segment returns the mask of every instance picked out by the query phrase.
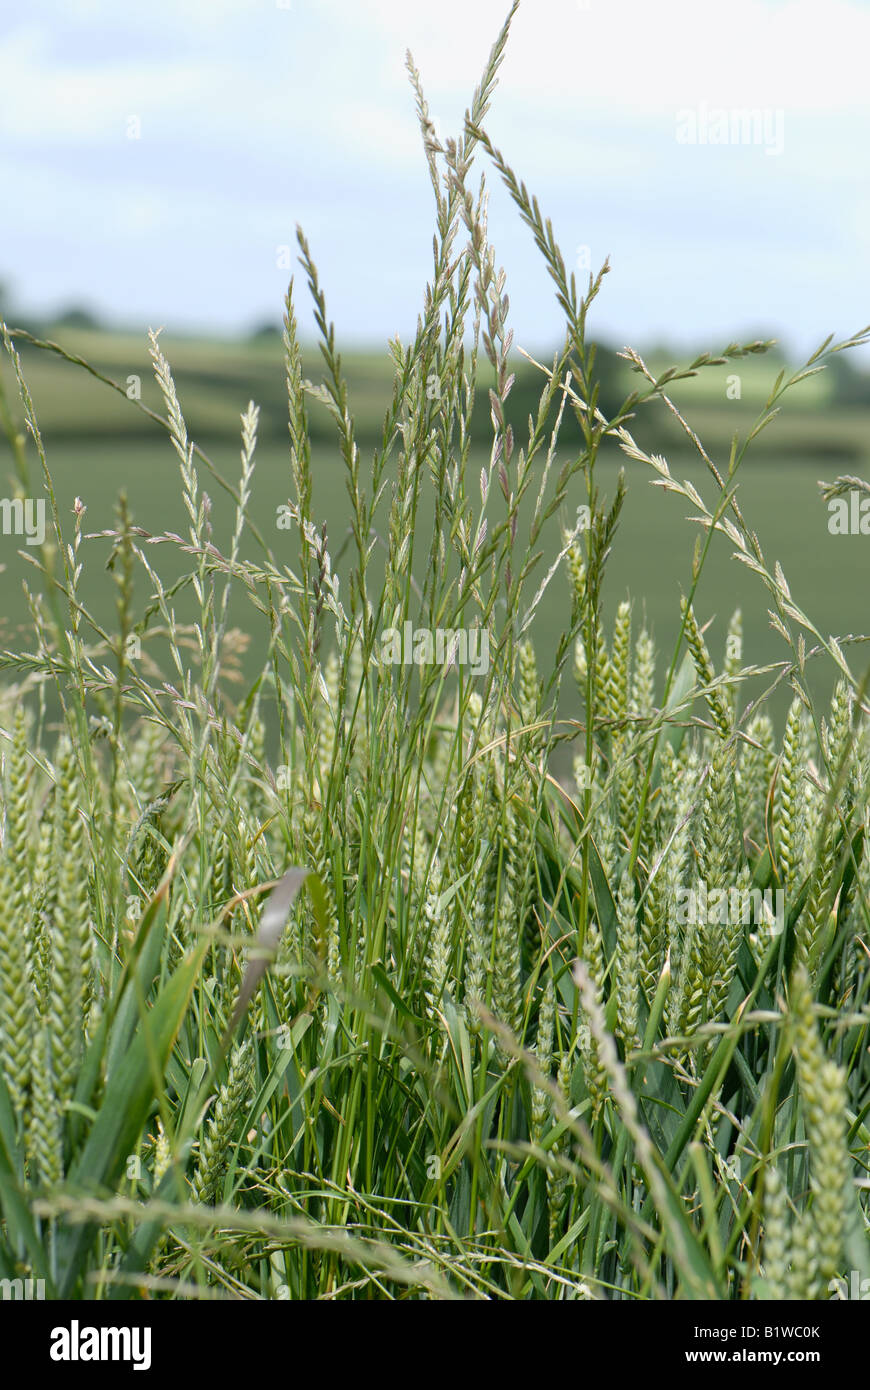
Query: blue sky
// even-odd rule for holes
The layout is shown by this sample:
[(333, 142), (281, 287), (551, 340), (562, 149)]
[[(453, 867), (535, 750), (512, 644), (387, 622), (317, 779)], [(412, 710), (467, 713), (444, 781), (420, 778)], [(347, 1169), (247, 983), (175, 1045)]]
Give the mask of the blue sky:
[[(35, 1), (0, 20), (0, 185), (4, 196), (0, 272), (16, 304), (40, 311), (83, 302), (119, 324), (229, 333), (278, 316), (288, 273), (277, 262), (301, 221), (310, 241), (341, 343), (383, 343), (391, 336), (411, 337), (431, 266), (432, 196), (403, 55), (411, 47), (439, 130), (456, 134), (509, 0), (154, 0), (137, 7), (94, 0)], [(486, 128), (540, 201), (570, 262), (613, 263), (591, 321), (594, 334), (614, 343), (720, 344), (734, 336), (771, 331), (795, 351), (811, 348), (831, 330), (844, 335), (870, 321), (867, 232), (870, 225), (870, 4), (838, 0), (731, 0), (726, 4), (678, 0), (523, 0)], [(516, 339), (532, 351), (555, 342), (561, 318), (530, 236), (490, 168), (490, 237), (506, 270)], [(739, 113), (753, 110), (768, 117), (748, 138)], [(302, 328), (314, 328), (299, 276)]]

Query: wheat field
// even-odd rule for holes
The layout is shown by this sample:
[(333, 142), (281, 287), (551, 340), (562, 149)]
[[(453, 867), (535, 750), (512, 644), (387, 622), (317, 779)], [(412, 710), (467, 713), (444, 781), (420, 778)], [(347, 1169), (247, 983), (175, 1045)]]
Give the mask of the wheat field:
[[(786, 573), (764, 550), (763, 518), (744, 517), (738, 485), (756, 436), (774, 424), (785, 395), (870, 333), (825, 342), (800, 370), (776, 374), (754, 424), (717, 463), (669, 395), (671, 385), (769, 346), (737, 343), (661, 372), (627, 349), (636, 389), (606, 416), (586, 321), (608, 267), (579, 286), (537, 201), (491, 141), (484, 126), (515, 7), (495, 43), (458, 140), (438, 139), (412, 58), (407, 60), (435, 202), (434, 260), (413, 342), (389, 344), (393, 388), (380, 443), (365, 460), (314, 254), (300, 229), (298, 258), (319, 326), (321, 381), (304, 376), (292, 281), (283, 308), (290, 466), (277, 546), (250, 517), (257, 480), (257, 404), (242, 412), (239, 475), (224, 479), (192, 438), (158, 333), (148, 344), (186, 519), (183, 533), (144, 531), (120, 497), (113, 528), (90, 532), (86, 499), (61, 502), (14, 336), (5, 325), (0, 410), (23, 497), (45, 499), (47, 536), (26, 553), (31, 642), (0, 653), (3, 814), (0, 910), (0, 1277), (40, 1279), (53, 1299), (823, 1300), (870, 1267), (868, 1243), (868, 945), (870, 742), (865, 636), (825, 633), (792, 597)], [(637, 487), (658, 486), (686, 503), (696, 544), (672, 650), (657, 651), (637, 594), (604, 623), (601, 587), (618, 545), (626, 476), (597, 468), (602, 448), (619, 447)], [(507, 419), (513, 343), (505, 278), (487, 231), (487, 176), (501, 179), (547, 267), (565, 321), (562, 349), (538, 371), (540, 399), (522, 434)], [(714, 652), (695, 595), (714, 536), (752, 576), (771, 629), (769, 665), (745, 665), (739, 611)], [(351, 542), (340, 562), (312, 505), (312, 403), (327, 407), (342, 461)], [(637, 442), (634, 422), (653, 402), (666, 408), (705, 469), (702, 489)], [(240, 682), (232, 635), (255, 632), (266, 656), (252, 684)], [(112, 622), (98, 620), (81, 595), (93, 569), (113, 596)], [(231, 496), (235, 518), (226, 535), (214, 527), (209, 490)], [(486, 437), (471, 422), (483, 372), (492, 381)], [(541, 620), (559, 628), (554, 660), (537, 659)], [(813, 676), (823, 667), (834, 696), (820, 702)], [(559, 447), (567, 420), (579, 429), (579, 448)], [(785, 727), (769, 710), (785, 694)]]

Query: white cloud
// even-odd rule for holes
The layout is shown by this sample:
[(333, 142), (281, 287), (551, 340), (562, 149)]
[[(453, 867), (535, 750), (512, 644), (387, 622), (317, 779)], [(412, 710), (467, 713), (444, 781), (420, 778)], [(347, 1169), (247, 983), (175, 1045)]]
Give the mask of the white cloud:
[[(332, 144), (348, 141), (375, 162), (404, 166), (419, 155), (419, 140), (404, 62), (405, 45), (412, 47), (433, 112), (455, 134), (506, 10), (506, 0), (446, 0), (409, 7), (397, 0), (300, 0), (287, 12), (267, 3), (251, 10), (229, 0), (154, 0), (144, 12), (128, 12), (126, 32), (112, 6), (82, 1), (70, 12), (93, 42), (68, 55), (52, 24), (28, 19), (0, 40), (4, 88), (0, 105), (0, 132), (29, 145), (111, 141), (128, 114), (148, 112), (153, 126), (179, 125), (186, 141), (253, 136), (270, 144), (270, 133), (287, 130), (293, 111), (308, 106)], [(870, 110), (865, 58), (870, 49), (870, 9), (840, 0), (828, 0), (821, 20), (817, 0), (730, 0), (727, 6), (698, 5), (697, 0), (590, 0), (588, 10), (567, 0), (526, 0), (514, 20), (491, 119), (496, 131), (547, 126), (551, 149), (562, 123), (595, 117), (608, 145), (626, 122), (669, 120), (686, 105), (783, 108), (787, 118), (803, 114)], [(156, 46), (152, 39), (163, 29), (171, 41)]]
[[(589, 0), (589, 7), (566, 0), (538, 0), (522, 4), (515, 18), (503, 68), (503, 87), (515, 97), (532, 94), (540, 110), (663, 111), (704, 100), (711, 104), (783, 106), (794, 112), (870, 107), (870, 87), (866, 79), (866, 59), (870, 46), (870, 11), (863, 4), (827, 0), (823, 8), (814, 0), (729, 0), (728, 4), (699, 4), (697, 0)], [(371, 35), (373, 25), (397, 53), (409, 44), (425, 78), (439, 91), (469, 94), (506, 14), (507, 0), (443, 0), (409, 9), (401, 0), (358, 0), (350, 10), (343, 0), (327, 0), (327, 9)]]
[[(215, 258), (236, 268), (222, 288), (219, 312), (241, 318), (244, 293), (273, 282), (258, 260), (302, 218), (346, 299), (354, 294), (350, 260), (364, 261), (376, 283), (368, 298), (339, 316), (384, 331), (377, 315), (377, 277), (405, 284), (416, 247), (429, 247), (431, 198), (404, 55), (410, 46), (441, 134), (456, 134), (510, 0), (295, 0), (288, 10), (269, 0), (153, 0), (138, 8), (118, 7), (114, 0), (36, 0), (0, 37), (0, 138), (6, 150), (4, 184), (17, 209), (1, 270), (36, 298), (44, 281), (61, 283), (63, 264), (45, 276), (33, 249), (61, 231), (69, 252), (70, 299), (100, 294), (109, 279), (120, 294), (129, 258), (138, 258), (138, 299), (154, 294), (171, 250), (181, 313), (193, 308), (197, 277), (185, 275), (205, 234)], [(633, 0), (522, 0), (487, 123), (495, 143), (537, 194), (567, 249), (591, 242), (596, 265), (614, 247), (620, 254), (598, 308), (644, 293), (653, 242), (673, 250), (666, 265), (687, 268), (697, 287), (680, 308), (688, 316), (718, 301), (725, 316), (767, 294), (781, 264), (783, 295), (795, 297), (793, 265), (806, 263), (819, 246), (835, 244), (843, 260), (827, 265), (809, 290), (821, 304), (843, 283), (865, 284), (864, 247), (868, 198), (866, 53), (870, 52), (870, 8), (840, 0), (791, 1)], [(753, 148), (682, 148), (674, 140), (676, 111), (699, 104), (784, 109), (786, 149), (776, 160)], [(493, 236), (515, 266), (513, 300), (534, 323), (539, 267), (527, 234), (490, 171)], [(697, 222), (729, 227), (734, 263), (745, 268), (745, 280), (702, 284), (706, 255), (698, 243)], [(142, 118), (142, 141), (125, 139), (130, 115)], [(385, 289), (384, 317), (393, 331), (398, 310)], [(246, 280), (237, 271), (247, 255), (253, 269)]]

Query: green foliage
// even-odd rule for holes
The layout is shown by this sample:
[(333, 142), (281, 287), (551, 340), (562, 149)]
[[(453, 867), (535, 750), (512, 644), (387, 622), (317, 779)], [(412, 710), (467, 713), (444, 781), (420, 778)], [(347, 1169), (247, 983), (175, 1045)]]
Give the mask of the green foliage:
[[(149, 349), (178, 466), (187, 532), (142, 537), (122, 504), (110, 535), (86, 536), (78, 503), (69, 537), (15, 343), (3, 333), (55, 528), (38, 561), (46, 595), (31, 595), (33, 651), (5, 652), (0, 1032), (0, 1264), (5, 1275), (44, 1277), (52, 1297), (185, 1296), (215, 1285), (250, 1298), (660, 1298), (827, 1297), (828, 1281), (854, 1267), (867, 1274), (868, 1022), (866, 815), (870, 754), (865, 688), (846, 658), (852, 647), (816, 630), (741, 514), (736, 478), (751, 440), (774, 418), (782, 394), (847, 344), (824, 345), (801, 372), (779, 376), (756, 423), (722, 469), (706, 453), (710, 499), (639, 445), (627, 424), (652, 401), (666, 400), (669, 383), (766, 347), (734, 345), (658, 375), (627, 350), (639, 387), (623, 402), (610, 399), (585, 324), (607, 266), (582, 291), (567, 270), (549, 221), (483, 130), (510, 20), (494, 48), (458, 142), (437, 143), (415, 67), (408, 61), (437, 205), (433, 271), (413, 343), (391, 343), (394, 385), (380, 440), (365, 468), (346, 381), (310, 246), (299, 232), (300, 261), (315, 307), (324, 373), (320, 385), (304, 378), (291, 282), (283, 318), (294, 566), (277, 557), (251, 520), (259, 414), (252, 402), (241, 417), (241, 461), (230, 535), (217, 535), (203, 481), (215, 468), (191, 438), (169, 362), (153, 334)], [(606, 443), (691, 505), (699, 539), (674, 649), (661, 661), (652, 634), (628, 598), (605, 633), (601, 592), (616, 550), (626, 479), (599, 466)], [(495, 166), (542, 254), (566, 320), (563, 346), (514, 410), (506, 280), (487, 236), (485, 185), (470, 173), (481, 154)], [(758, 579), (786, 659), (757, 672), (741, 664), (741, 616), (732, 617), (718, 673), (696, 595), (714, 532)], [(341, 556), (312, 512), (310, 403), (328, 412), (344, 471), (351, 536)], [(388, 629), (473, 634), (486, 660), (391, 660)], [(229, 620), (239, 609), (266, 633), (267, 660), (248, 690), (233, 686)], [(82, 595), (81, 571), (108, 546), (118, 599), (115, 629), (97, 623)], [(564, 615), (553, 669), (540, 670), (533, 637), (544, 606)], [(839, 680), (828, 712), (812, 704), (806, 666), (827, 659)], [(782, 683), (795, 700), (781, 743), (763, 704)], [(188, 571), (167, 587), (151, 545), (172, 546)], [(53, 681), (64, 714), (60, 730), (46, 726), (43, 682)], [(748, 676), (770, 677), (767, 695), (747, 706), (741, 693)], [(197, 621), (184, 631), (174, 605), (180, 591), (192, 595)], [(30, 460), (13, 423), (9, 434), (24, 487)], [(469, 461), (482, 430), (489, 450), (482, 474)], [(134, 612), (133, 573), (145, 579), (145, 608)], [(560, 694), (573, 685), (573, 718), (560, 719)], [(257, 559), (241, 559), (245, 532), (258, 543)], [(559, 780), (567, 751), (576, 784)]]

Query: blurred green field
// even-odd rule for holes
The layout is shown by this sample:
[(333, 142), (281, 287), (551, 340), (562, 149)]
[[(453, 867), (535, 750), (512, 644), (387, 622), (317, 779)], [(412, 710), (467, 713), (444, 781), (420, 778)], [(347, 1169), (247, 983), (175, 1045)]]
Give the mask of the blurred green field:
[[(739, 502), (770, 563), (781, 562), (795, 598), (826, 633), (841, 635), (870, 631), (870, 537), (830, 535), (817, 481), (845, 473), (866, 475), (870, 462), (870, 404), (839, 402), (834, 374), (827, 372), (800, 385), (785, 402), (782, 415), (753, 444), (741, 476)], [(186, 531), (176, 456), (161, 427), (123, 398), (70, 363), (21, 343), (22, 359), (44, 440), (61, 510), (69, 521), (75, 496), (87, 503), (86, 531), (112, 527), (117, 496), (125, 491), (136, 523), (152, 533)], [(248, 343), (207, 343), (165, 335), (160, 342), (172, 365), (190, 433), (227, 479), (236, 482), (239, 466), (238, 417), (251, 397), (261, 405), (261, 428), (251, 516), (277, 554), (296, 564), (294, 534), (276, 528), (277, 508), (291, 496), (281, 343), (276, 336)], [(680, 589), (687, 584), (697, 527), (686, 521), (686, 504), (651, 485), (652, 473), (611, 447), (602, 458), (600, 482), (611, 494), (619, 462), (626, 462), (628, 497), (607, 574), (605, 598), (608, 617), (628, 592), (652, 628), (664, 662), (677, 633)], [(725, 467), (731, 434), (749, 430), (779, 370), (776, 360), (752, 356), (676, 385), (673, 395), (717, 462)], [(744, 661), (762, 665), (785, 658), (785, 643), (768, 627), (766, 596), (760, 580), (737, 562), (717, 539), (698, 593), (697, 610), (702, 620), (715, 619), (707, 638), (717, 661), (732, 608), (744, 611)], [(143, 403), (161, 411), (144, 337), (57, 331), (67, 349), (80, 354), (123, 386), (140, 384)], [(314, 438), (314, 506), (326, 523), (334, 555), (348, 532), (349, 513), (341, 461), (326, 410), (316, 402), (311, 407)], [(392, 385), (387, 352), (343, 357), (363, 456), (376, 445)], [(667, 455), (673, 472), (692, 479), (708, 502), (714, 501), (713, 483), (662, 404), (643, 409), (630, 427), (644, 447)], [(2, 537), (2, 646), (28, 646), (30, 622), (21, 583), (38, 584), (38, 575), (19, 553), (16, 538)], [(84, 547), (83, 595), (101, 621), (111, 622), (114, 587), (106, 583), (107, 540), (94, 540)], [(541, 668), (551, 663), (558, 634), (570, 616), (567, 583), (558, 576), (535, 629)], [(200, 465), (200, 484), (212, 497), (215, 540), (220, 548), (228, 542), (233, 505)], [(537, 375), (520, 360), (512, 401), (518, 433), (539, 391)], [(611, 354), (606, 365), (607, 390), (622, 397), (638, 382)], [(167, 582), (182, 572), (182, 557), (166, 544), (148, 554)], [(11, 454), (0, 440), (0, 487), (13, 495)], [(239, 654), (246, 672), (253, 673), (263, 654), (257, 639), (246, 650), (241, 636)], [(558, 458), (568, 457), (579, 436), (572, 420), (563, 432)], [(320, 355), (313, 346), (305, 357), (306, 375), (320, 380)], [(254, 615), (237, 604), (232, 620), (244, 634)], [(725, 381), (738, 373), (742, 399), (728, 400)], [(829, 688), (831, 672), (821, 667), (813, 680), (821, 694)], [(1, 368), (8, 398), (15, 392), (8, 361)], [(483, 391), (478, 424), (485, 440), (487, 405)], [(32, 480), (39, 477), (35, 450), (28, 444)], [(142, 573), (136, 581), (140, 603), (149, 596)], [(668, 363), (651, 354), (649, 365), (659, 371)], [(555, 554), (557, 530), (549, 532), (549, 555)], [(570, 717), (573, 696), (569, 690), (562, 709)], [(374, 529), (386, 534), (385, 514)], [(486, 459), (474, 459), (474, 476)]]

